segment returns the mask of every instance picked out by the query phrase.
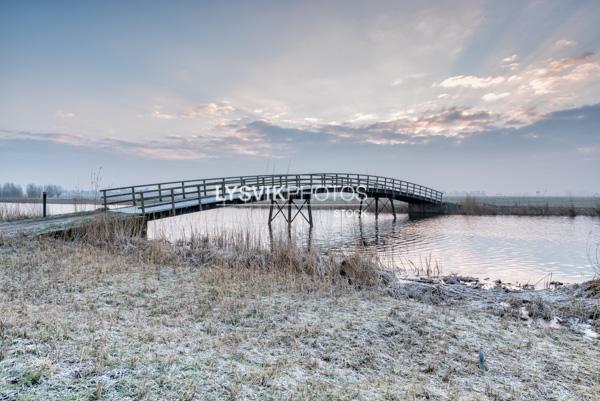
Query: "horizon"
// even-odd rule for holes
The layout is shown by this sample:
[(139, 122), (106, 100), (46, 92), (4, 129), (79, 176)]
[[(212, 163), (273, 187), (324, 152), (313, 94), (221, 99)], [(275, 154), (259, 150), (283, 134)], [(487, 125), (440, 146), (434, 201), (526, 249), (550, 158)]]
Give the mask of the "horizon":
[(600, 161), (600, 17), (596, 3), (463, 1), (422, 5), (417, 2), (273, 2), (233, 3), (179, 1), (85, 3), (67, 2), (4, 2), (0, 6), (0, 87), (0, 182), (59, 184), (66, 188), (88, 188), (93, 174), (101, 173), (102, 187), (238, 175), (338, 171), (394, 177), (444, 191), (515, 195), (598, 196)]

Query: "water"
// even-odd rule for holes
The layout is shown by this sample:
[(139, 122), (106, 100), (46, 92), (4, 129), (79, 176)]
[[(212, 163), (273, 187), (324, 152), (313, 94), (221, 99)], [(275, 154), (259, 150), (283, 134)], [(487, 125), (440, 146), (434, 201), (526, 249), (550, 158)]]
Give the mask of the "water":
[[(41, 216), (43, 207), (42, 203), (32, 203), (10, 202), (0, 202), (0, 211), (3, 210), (10, 214), (25, 214), (33, 216)], [(47, 203), (47, 215), (54, 215), (94, 210), (100, 207), (92, 204), (66, 203)]]
[(166, 237), (171, 240), (181, 239), (193, 232), (205, 235), (218, 235), (224, 233), (249, 233), (268, 247), (271, 237), (289, 236), (305, 246), (309, 243), (325, 251), (352, 251), (363, 246), (375, 252), (387, 268), (411, 270), (412, 265), (424, 267), (430, 258), (432, 265), (440, 265), (443, 275), (452, 273), (474, 276), (491, 281), (498, 279), (515, 284), (520, 283), (540, 284), (550, 279), (568, 283), (579, 282), (592, 278), (594, 273), (589, 255), (595, 253), (595, 246), (600, 240), (600, 219), (589, 217), (457, 216), (442, 216), (428, 219), (410, 220), (407, 215), (399, 215), (395, 222), (389, 214), (380, 214), (378, 221), (371, 212), (360, 217), (354, 210), (313, 209), (314, 227), (310, 231), (307, 223), (298, 218), (294, 223), (290, 233), (282, 217), (275, 220), (271, 234), (267, 224), (269, 210), (264, 208), (237, 208), (229, 207), (154, 221), (148, 225), (149, 238)]

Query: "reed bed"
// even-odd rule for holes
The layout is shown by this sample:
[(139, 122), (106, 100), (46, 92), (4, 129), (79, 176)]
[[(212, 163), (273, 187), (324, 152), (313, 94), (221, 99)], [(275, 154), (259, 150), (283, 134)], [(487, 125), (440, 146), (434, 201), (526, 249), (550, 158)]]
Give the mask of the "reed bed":
[(496, 205), (484, 202), (484, 200), (469, 196), (459, 203), (459, 208), (456, 213), (470, 215), (510, 215), (533, 216), (565, 216), (574, 217), (579, 215), (588, 216), (600, 216), (600, 205), (596, 205), (591, 207), (576, 207), (574, 204), (561, 206), (551, 205), (547, 204), (543, 205), (531, 205), (525, 204), (521, 205), (517, 204), (511, 206), (507, 205)]
[(0, 221), (11, 221), (29, 218), (39, 217), (43, 214), (39, 206), (31, 205), (26, 205), (15, 203), (8, 204), (0, 202)]

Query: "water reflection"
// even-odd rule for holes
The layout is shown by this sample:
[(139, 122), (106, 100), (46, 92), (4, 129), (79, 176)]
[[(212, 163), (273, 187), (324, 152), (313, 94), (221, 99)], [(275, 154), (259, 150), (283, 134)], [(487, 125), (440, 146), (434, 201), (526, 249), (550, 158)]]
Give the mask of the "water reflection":
[(291, 227), (282, 219), (273, 221), (271, 232), (268, 223), (268, 209), (254, 208), (224, 208), (150, 222), (149, 237), (166, 237), (172, 240), (180, 239), (193, 232), (205, 235), (221, 235), (225, 233), (244, 233), (265, 246), (271, 246), (279, 239), (291, 238), (306, 247), (313, 246), (323, 250), (348, 252), (363, 247), (376, 253), (382, 264), (392, 269), (415, 265), (423, 265), (428, 260), (439, 265), (445, 274), (455, 273), (513, 282), (536, 282), (552, 273), (552, 279), (566, 282), (576, 282), (591, 278), (593, 273), (587, 250), (600, 240), (600, 219), (587, 217), (457, 216), (444, 216), (414, 220), (400, 213), (395, 221), (391, 214), (380, 214), (378, 219), (371, 213), (366, 213), (361, 217), (355, 211), (313, 209), (314, 226), (311, 231), (305, 221), (297, 220)]

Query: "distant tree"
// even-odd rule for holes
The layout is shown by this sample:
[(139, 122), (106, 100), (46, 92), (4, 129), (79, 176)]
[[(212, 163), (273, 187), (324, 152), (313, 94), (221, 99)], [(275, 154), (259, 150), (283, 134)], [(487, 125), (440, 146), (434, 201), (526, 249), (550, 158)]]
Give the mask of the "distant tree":
[(40, 198), (42, 194), (43, 189), (41, 186), (33, 184), (28, 184), (26, 187), (26, 194), (28, 198)]
[(64, 191), (64, 190), (61, 186), (52, 184), (48, 184), (50, 185), (46, 185), (44, 189), (47, 193), (48, 197), (60, 197), (60, 196)]
[(1, 186), (0, 191), (0, 197), (5, 198), (22, 198), (24, 194), (23, 195), (23, 190), (21, 186), (13, 183), (5, 183)]

